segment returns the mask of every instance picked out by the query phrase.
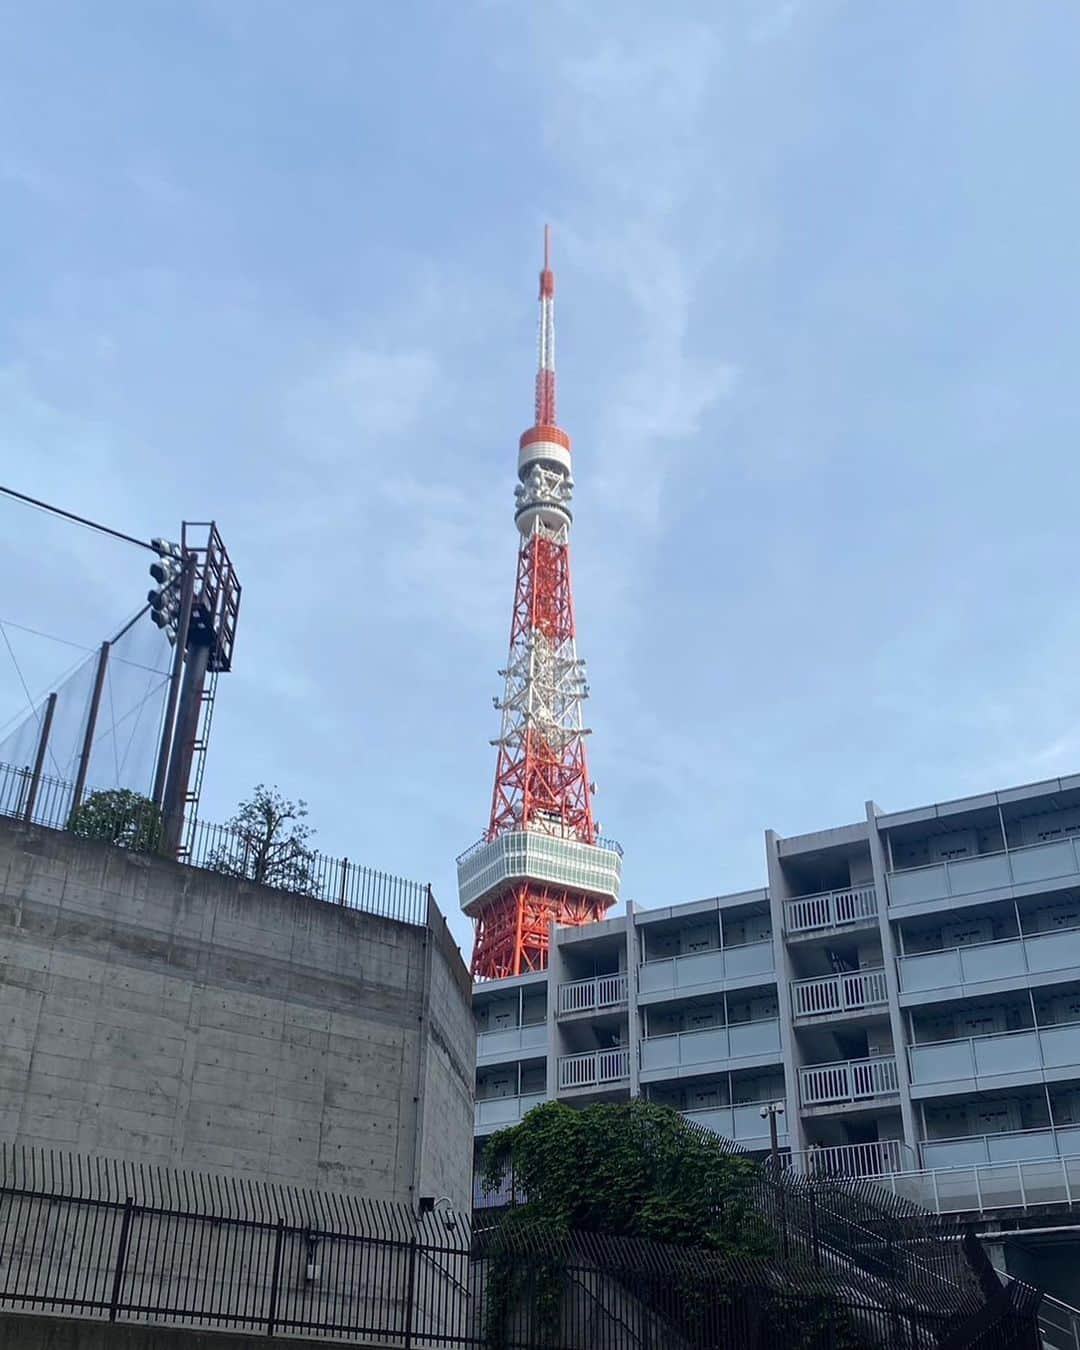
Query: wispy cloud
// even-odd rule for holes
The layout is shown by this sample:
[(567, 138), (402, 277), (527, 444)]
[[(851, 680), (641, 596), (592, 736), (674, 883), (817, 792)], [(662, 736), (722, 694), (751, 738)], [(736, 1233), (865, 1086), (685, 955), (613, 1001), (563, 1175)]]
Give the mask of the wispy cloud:
[(621, 370), (601, 396), (597, 416), (603, 494), (642, 529), (655, 531), (660, 519), (665, 486), (679, 459), (679, 447), (696, 436), (708, 411), (734, 388), (735, 367), (724, 353), (690, 355), (689, 330), (705, 267), (716, 245), (705, 218), (713, 209), (711, 181), (703, 172), (712, 138), (708, 120), (710, 90), (723, 50), (719, 29), (691, 23), (680, 25), (627, 24), (617, 37), (605, 23), (583, 21), (581, 11), (563, 11), (574, 26), (573, 54), (555, 62), (556, 96), (552, 101), (547, 137), (553, 153), (578, 177), (578, 187), (566, 243), (580, 265), (618, 291), (631, 319), (621, 347)]
[(439, 364), (433, 353), (424, 349), (386, 350), (356, 346), (334, 355), (323, 368), (301, 380), (288, 398), (287, 416), (293, 436), (302, 452), (324, 461), (371, 458), (372, 466), (377, 467), (379, 454), (391, 443), (413, 430), (429, 408), (439, 382)]

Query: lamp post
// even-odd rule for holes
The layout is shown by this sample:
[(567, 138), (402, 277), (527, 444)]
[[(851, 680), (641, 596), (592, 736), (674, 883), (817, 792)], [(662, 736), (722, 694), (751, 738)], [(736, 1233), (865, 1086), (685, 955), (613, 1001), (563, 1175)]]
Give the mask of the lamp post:
[(785, 1103), (778, 1101), (761, 1105), (759, 1113), (763, 1119), (768, 1119), (770, 1132), (770, 1166), (776, 1189), (779, 1213), (779, 1224), (782, 1240), (782, 1248), (785, 1259), (789, 1256), (789, 1239), (786, 1214), (786, 1197), (780, 1174), (777, 1118), (785, 1112)]
[(759, 1113), (763, 1119), (768, 1119), (770, 1134), (770, 1162), (775, 1173), (779, 1170), (778, 1126), (777, 1117), (784, 1114), (786, 1105), (782, 1102), (776, 1101), (761, 1105)]

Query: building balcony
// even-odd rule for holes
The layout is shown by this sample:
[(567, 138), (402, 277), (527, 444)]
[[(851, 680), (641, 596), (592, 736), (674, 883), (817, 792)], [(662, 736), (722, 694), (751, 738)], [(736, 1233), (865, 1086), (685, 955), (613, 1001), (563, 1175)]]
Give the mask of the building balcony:
[(878, 1098), (894, 1096), (899, 1092), (899, 1077), (895, 1055), (888, 1055), (803, 1067), (799, 1069), (800, 1096), (803, 1107), (861, 1103)]
[(618, 895), (621, 875), (622, 849), (615, 841), (602, 839), (590, 844), (529, 829), (505, 833), (492, 841), (480, 840), (457, 859), (458, 884), (461, 907), (469, 912), (491, 894), (499, 892), (512, 882), (527, 879), (564, 886), (577, 891), (614, 900)]
[[(681, 1112), (687, 1120), (703, 1126), (724, 1137), (754, 1151), (770, 1147), (770, 1135), (768, 1122), (760, 1113), (762, 1103), (754, 1102)], [(786, 1112), (778, 1118), (780, 1142), (787, 1141)]]
[(920, 1146), (923, 1167), (928, 1168), (948, 1168), (967, 1165), (1002, 1164), (1058, 1157), (1080, 1157), (1080, 1125), (1039, 1128), (923, 1141)]
[(643, 1074), (652, 1072), (654, 1079), (660, 1072), (707, 1065), (726, 1066), (736, 1062), (755, 1061), (762, 1063), (778, 1062), (781, 1051), (779, 1019), (773, 1018), (644, 1038), (640, 1043), (641, 1067)]
[[(1057, 1205), (1080, 1206), (1080, 1156), (1052, 1156), (1040, 1158), (915, 1170), (882, 1176), (878, 1184), (930, 1211), (941, 1213), (993, 1213), (1000, 1210)], [(1080, 1345), (1080, 1334), (1075, 1340), (1044, 1340), (1046, 1347), (1060, 1346), (1073, 1348)]]
[(625, 972), (562, 983), (558, 987), (558, 1015), (610, 1010), (627, 1005), (627, 976)]
[(628, 1081), (630, 1070), (630, 1051), (626, 1046), (558, 1057), (558, 1080), (560, 1090), (619, 1084)]
[(901, 957), (897, 961), (901, 995), (947, 990), (950, 996), (963, 995), (991, 982), (1016, 980), (1029, 984), (1035, 976), (1036, 982), (1043, 983), (1056, 972), (1073, 973), (1080, 964), (1080, 929), (1073, 928)]
[(794, 898), (784, 901), (784, 927), (787, 934), (800, 936), (811, 933), (828, 931), (838, 928), (873, 925), (877, 918), (877, 902), (875, 886), (872, 885)]
[(775, 963), (772, 938), (762, 941), (684, 954), (679, 956), (647, 961), (638, 967), (638, 995), (645, 997), (701, 992), (707, 988), (746, 978), (774, 975)]
[(908, 1055), (912, 1089), (931, 1087), (933, 1091), (913, 1095), (936, 1095), (944, 1090), (969, 1092), (1004, 1086), (999, 1080), (1036, 1081), (1047, 1077), (1080, 1076), (1080, 1022), (908, 1046)]
[(991, 892), (1030, 894), (1051, 887), (1080, 884), (1080, 839), (1066, 838), (1007, 851), (954, 859), (916, 868), (890, 872), (888, 879), (889, 905), (894, 909)]
[(888, 995), (884, 968), (875, 968), (843, 973), (834, 976), (794, 981), (791, 985), (792, 1010), (795, 1018), (822, 1018), (843, 1013), (887, 1007)]
[(875, 1177), (891, 1173), (911, 1170), (918, 1165), (912, 1149), (899, 1138), (854, 1144), (815, 1147), (790, 1153), (789, 1165), (793, 1171), (812, 1177)]
[(527, 1112), (545, 1100), (545, 1094), (542, 1092), (529, 1094), (493, 1097), (476, 1100), (474, 1114), (474, 1134), (485, 1134), (519, 1123)]
[(477, 1061), (486, 1064), (526, 1057), (540, 1057), (545, 1053), (547, 1038), (547, 1025), (543, 1022), (528, 1025), (496, 1029), (479, 1033), (477, 1037)]

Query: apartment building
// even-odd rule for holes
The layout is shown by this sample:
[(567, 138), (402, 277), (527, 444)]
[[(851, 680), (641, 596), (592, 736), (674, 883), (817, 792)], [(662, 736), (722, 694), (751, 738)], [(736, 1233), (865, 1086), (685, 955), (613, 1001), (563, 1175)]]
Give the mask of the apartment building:
[(766, 885), (759, 890), (629, 913), (586, 928), (555, 930), (547, 971), (473, 986), (478, 1039), (475, 1130), (478, 1142), (547, 1098), (579, 1103), (640, 1097), (667, 1104), (757, 1152), (770, 1146), (764, 1104), (784, 1102), (779, 1142), (793, 1165), (808, 1170), (873, 1176), (938, 1209), (983, 1211), (1080, 1202), (1080, 779), (1079, 775), (890, 814), (869, 803), (863, 820), (805, 836), (765, 835)]

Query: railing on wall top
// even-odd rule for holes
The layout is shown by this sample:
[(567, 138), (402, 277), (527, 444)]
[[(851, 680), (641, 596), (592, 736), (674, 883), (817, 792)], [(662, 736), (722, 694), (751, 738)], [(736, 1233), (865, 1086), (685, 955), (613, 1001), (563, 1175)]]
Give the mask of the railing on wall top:
[(845, 1103), (899, 1093), (899, 1079), (895, 1055), (889, 1055), (804, 1067), (799, 1069), (800, 1095), (804, 1106)]
[(561, 983), (558, 992), (558, 1012), (564, 1014), (612, 1008), (627, 1002), (627, 977), (624, 972)]
[(785, 900), (784, 905), (784, 930), (791, 934), (865, 923), (877, 916), (877, 902), (875, 886), (870, 885)]
[(592, 1051), (560, 1057), (558, 1063), (560, 1089), (591, 1086), (618, 1082), (629, 1078), (630, 1068), (629, 1049), (624, 1046), (610, 1049)]
[[(190, 828), (190, 854), (183, 860), (184, 865), (263, 885), (297, 895), (329, 902), (418, 926), (426, 925), (430, 892), (428, 885), (304, 848), (287, 849), (271, 845), (244, 832), (198, 820)], [(143, 810), (127, 808), (114, 821), (98, 812), (90, 825), (73, 818), (74, 785), (62, 779), (42, 775), (33, 806), (30, 824), (62, 831), (74, 829), (78, 835), (144, 855), (159, 854), (163, 840), (162, 819), (149, 802)], [(8, 764), (0, 764), (0, 815), (25, 819), (28, 771)]]
[(888, 993), (884, 969), (879, 967), (843, 973), (832, 976), (794, 981), (791, 986), (793, 1016), (822, 1016), (827, 1014), (860, 1010), (888, 1004)]

